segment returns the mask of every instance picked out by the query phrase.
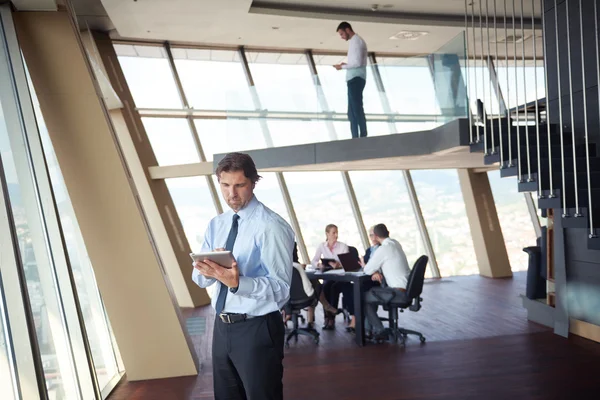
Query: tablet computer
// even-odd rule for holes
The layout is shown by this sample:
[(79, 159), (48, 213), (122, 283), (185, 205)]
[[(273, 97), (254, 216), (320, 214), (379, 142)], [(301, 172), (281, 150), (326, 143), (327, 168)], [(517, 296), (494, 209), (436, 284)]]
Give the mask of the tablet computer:
[(190, 253), (190, 256), (194, 262), (199, 261), (203, 261), (207, 259), (216, 263), (226, 268), (231, 268), (233, 263), (235, 259), (230, 251), (215, 251), (213, 252)]

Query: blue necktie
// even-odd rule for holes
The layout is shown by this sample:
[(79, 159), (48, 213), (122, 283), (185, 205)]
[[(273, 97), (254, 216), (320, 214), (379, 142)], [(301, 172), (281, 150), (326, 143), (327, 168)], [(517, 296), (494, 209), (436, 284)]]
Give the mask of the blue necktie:
[[(225, 250), (232, 251), (234, 246), (238, 231), (238, 222), (239, 218), (240, 218), (238, 214), (234, 214), (232, 220), (232, 225), (225, 246)], [(220, 288), (218, 296), (215, 307), (215, 309), (218, 316), (221, 313), (224, 307), (228, 291), (228, 287), (222, 283), (220, 283)]]

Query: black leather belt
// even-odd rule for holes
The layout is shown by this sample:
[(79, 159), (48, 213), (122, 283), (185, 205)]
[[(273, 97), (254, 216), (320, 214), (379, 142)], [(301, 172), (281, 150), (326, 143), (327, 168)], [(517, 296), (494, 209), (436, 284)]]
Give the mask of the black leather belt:
[(236, 323), (243, 322), (249, 319), (255, 318), (257, 316), (253, 316), (245, 314), (226, 313), (222, 313), (218, 315), (220, 316), (219, 317), (222, 322), (226, 324), (232, 324)]

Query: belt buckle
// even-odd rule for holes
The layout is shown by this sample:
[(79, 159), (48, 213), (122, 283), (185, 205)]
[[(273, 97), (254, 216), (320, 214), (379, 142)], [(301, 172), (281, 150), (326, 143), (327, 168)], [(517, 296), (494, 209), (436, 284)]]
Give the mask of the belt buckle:
[(229, 314), (221, 313), (219, 316), (223, 323), (232, 324), (231, 319)]

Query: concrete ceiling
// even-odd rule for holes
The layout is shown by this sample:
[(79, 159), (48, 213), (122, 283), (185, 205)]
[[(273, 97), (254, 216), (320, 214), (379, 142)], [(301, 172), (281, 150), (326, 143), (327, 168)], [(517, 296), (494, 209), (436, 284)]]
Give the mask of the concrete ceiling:
[[(347, 52), (347, 43), (341, 40), (334, 30), (341, 20), (349, 20), (359, 34), (365, 38), (370, 51), (399, 54), (427, 54), (437, 50), (464, 31), (464, 0), (387, 0), (372, 11), (373, 0), (299, 0), (262, 1), (248, 0), (221, 0), (217, 1), (179, 0), (72, 0), (81, 25), (92, 29), (111, 30), (112, 38), (154, 41), (166, 41), (218, 46), (235, 46), (244, 45), (248, 47), (286, 49), (308, 49)], [(416, 40), (389, 39), (402, 31), (427, 32)], [(472, 38), (473, 32), (469, 30), (471, 39), (480, 53), (479, 41), (482, 36), (487, 47), (487, 30), (477, 30), (474, 43)], [(501, 28), (496, 36), (491, 28), (489, 38), (503, 40), (506, 35), (512, 35), (512, 30), (506, 33)], [(525, 2), (529, 4), (524, 9), (526, 27), (531, 26), (531, 2)], [(532, 43), (530, 38), (526, 43), (526, 57), (531, 56)], [(489, 23), (493, 21), (493, 1), (491, 1)], [(499, 56), (504, 57), (504, 43), (499, 46)], [(476, 22), (479, 15), (479, 3), (475, 2)], [(526, 29), (525, 36), (531, 38), (532, 32)], [(511, 43), (508, 54), (513, 52)], [(485, 2), (482, 3), (485, 15)]]

